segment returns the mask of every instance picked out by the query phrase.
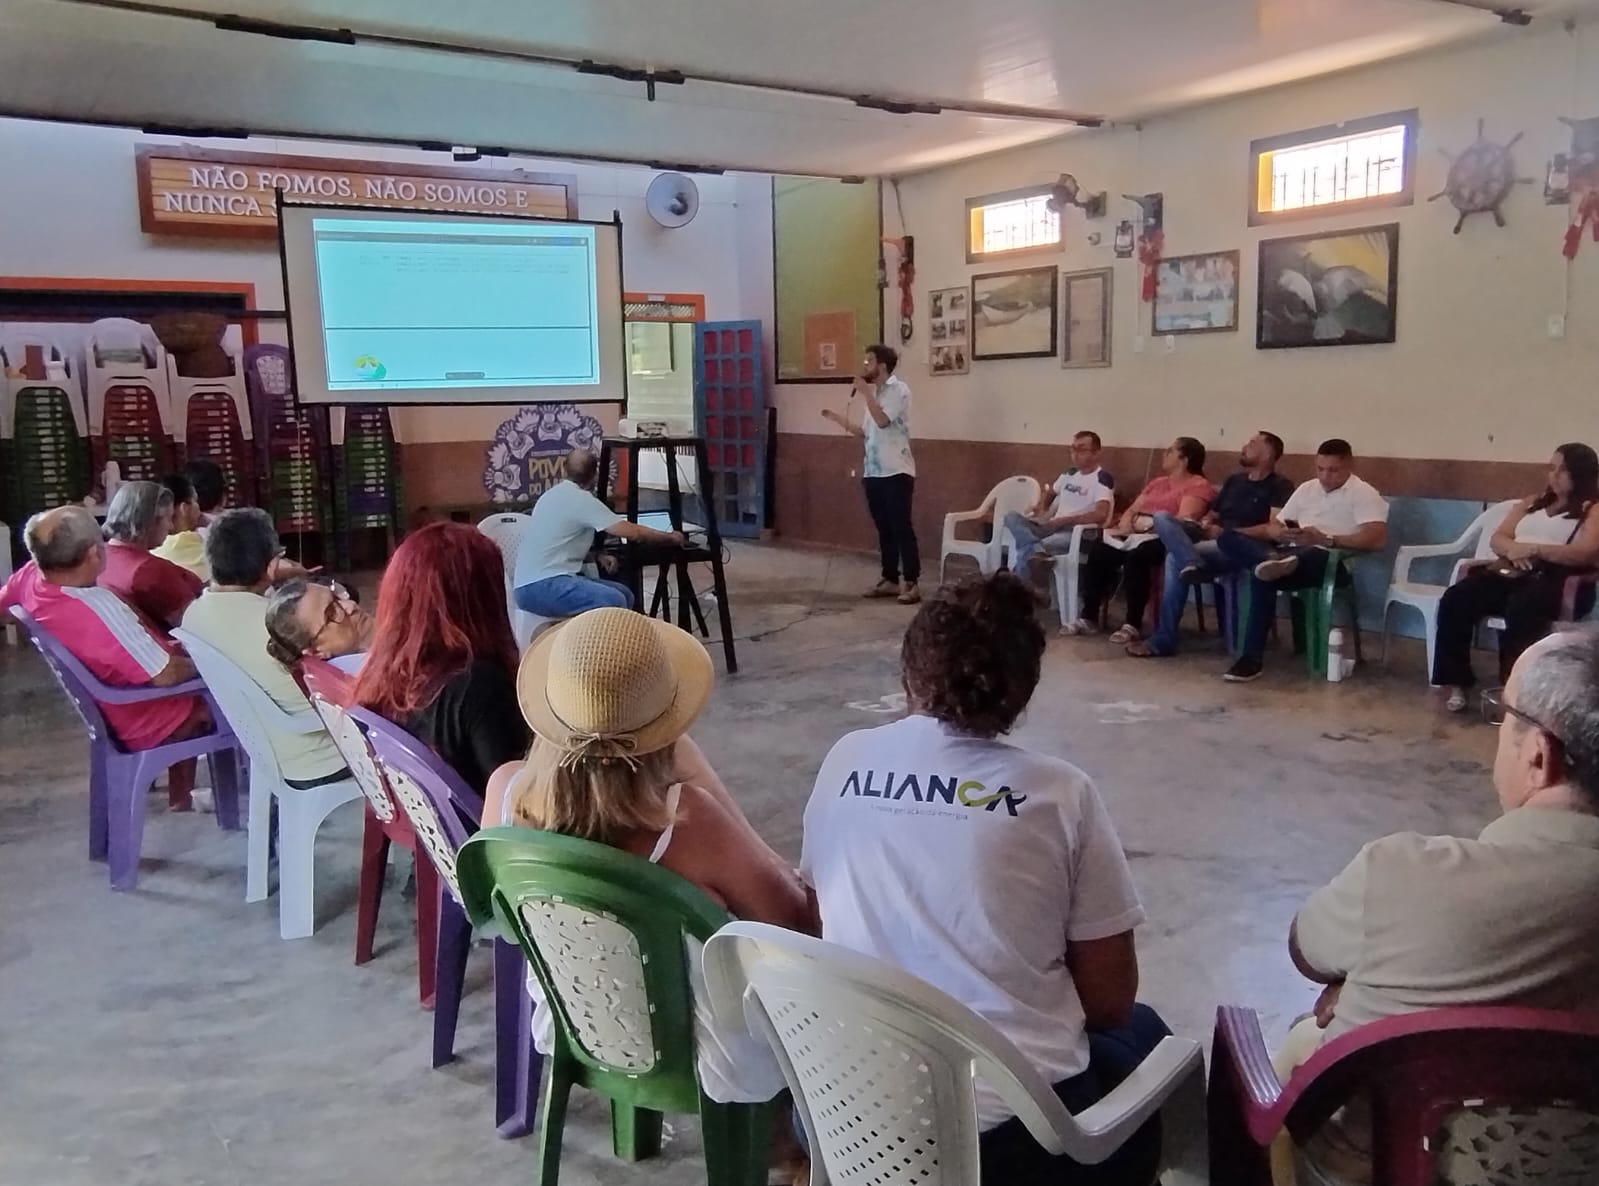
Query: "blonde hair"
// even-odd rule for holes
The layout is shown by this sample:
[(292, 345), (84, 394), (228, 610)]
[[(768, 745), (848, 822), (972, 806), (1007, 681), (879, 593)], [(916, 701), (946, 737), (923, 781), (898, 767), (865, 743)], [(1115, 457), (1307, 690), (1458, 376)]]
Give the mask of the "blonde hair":
[(661, 832), (672, 822), (667, 806), (667, 793), (673, 780), (675, 745), (635, 758), (614, 754), (590, 754), (572, 761), (562, 748), (535, 736), (521, 777), (515, 781), (510, 815), (515, 823), (611, 845), (631, 831)]

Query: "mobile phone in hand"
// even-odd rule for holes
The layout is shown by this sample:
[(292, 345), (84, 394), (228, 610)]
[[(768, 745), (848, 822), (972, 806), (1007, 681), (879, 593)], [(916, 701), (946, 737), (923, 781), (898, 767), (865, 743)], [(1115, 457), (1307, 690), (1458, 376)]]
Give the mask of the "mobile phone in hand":
[(1290, 530), (1296, 531), (1300, 530), (1300, 523), (1294, 519), (1280, 519), (1281, 525)]

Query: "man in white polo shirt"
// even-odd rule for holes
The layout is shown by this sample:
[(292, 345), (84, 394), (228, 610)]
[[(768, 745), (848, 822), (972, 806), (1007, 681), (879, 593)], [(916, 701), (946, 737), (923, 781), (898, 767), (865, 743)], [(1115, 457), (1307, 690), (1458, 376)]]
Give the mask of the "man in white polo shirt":
[(1346, 440), (1332, 437), (1317, 447), (1316, 477), (1300, 485), (1280, 510), (1274, 511), (1266, 526), (1265, 537), (1277, 546), (1274, 555), (1270, 545), (1236, 531), (1226, 531), (1215, 541), (1234, 568), (1253, 569), (1250, 606), (1242, 655), (1222, 677), (1229, 682), (1246, 682), (1260, 678), (1267, 630), (1273, 618), (1277, 592), (1319, 587), (1325, 575), (1330, 548), (1345, 552), (1380, 551), (1387, 543), (1388, 504), (1375, 488), (1355, 474), (1352, 448)]
[(1025, 576), (1027, 562), (1040, 550), (1048, 554), (1061, 554), (1069, 549), (1073, 528), (1079, 525), (1106, 526), (1114, 508), (1114, 478), (1100, 466), (1101, 440), (1096, 432), (1082, 431), (1075, 435), (1072, 448), (1074, 464), (1044, 491), (1039, 503), (1025, 513), (1011, 512), (997, 528), (1011, 532), (1014, 541), (1010, 568)]

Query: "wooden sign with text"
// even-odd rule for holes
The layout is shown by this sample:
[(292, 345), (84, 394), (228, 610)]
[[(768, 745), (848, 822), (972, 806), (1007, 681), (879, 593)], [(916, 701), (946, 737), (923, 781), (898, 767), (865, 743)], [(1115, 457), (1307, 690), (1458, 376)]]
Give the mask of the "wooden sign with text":
[(577, 217), (576, 176), (538, 172), (455, 168), (141, 145), (135, 149), (142, 230), (146, 233), (265, 238), (277, 238), (276, 191), (281, 188), (286, 202), (314, 203), (551, 218)]

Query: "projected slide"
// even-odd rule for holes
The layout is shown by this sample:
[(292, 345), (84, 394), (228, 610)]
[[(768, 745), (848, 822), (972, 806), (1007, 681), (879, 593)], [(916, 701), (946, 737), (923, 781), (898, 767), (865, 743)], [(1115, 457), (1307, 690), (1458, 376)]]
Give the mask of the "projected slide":
[(327, 391), (339, 392), (593, 386), (602, 382), (595, 227), (575, 224), (453, 223), (432, 219), (360, 219), (347, 216), (312, 218), (312, 237)]

